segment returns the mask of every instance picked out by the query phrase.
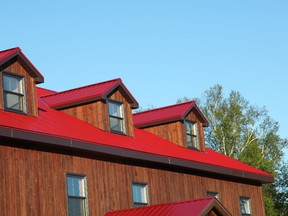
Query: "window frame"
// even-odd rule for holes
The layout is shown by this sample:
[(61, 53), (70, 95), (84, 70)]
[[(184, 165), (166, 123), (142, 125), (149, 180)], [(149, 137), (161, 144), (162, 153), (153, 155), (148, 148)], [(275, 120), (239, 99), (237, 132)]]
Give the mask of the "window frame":
[[(186, 140), (186, 144), (188, 148), (196, 150), (200, 150), (199, 132), (198, 125), (196, 121), (189, 120), (185, 120), (184, 122), (185, 130)], [(187, 124), (192, 124), (192, 125), (191, 129), (195, 131), (195, 133), (192, 133), (192, 130), (190, 134), (186, 132), (188, 131), (187, 128)], [(188, 143), (188, 136), (189, 136), (191, 140), (191, 144)], [(197, 145), (194, 145), (195, 144)]]
[[(240, 196), (239, 201), (240, 207), (239, 205), (240, 209), (241, 216), (251, 216), (252, 214), (252, 205), (251, 198), (247, 196)], [(250, 212), (246, 212), (242, 212), (241, 204), (242, 202), (240, 201), (245, 200), (248, 204), (248, 208)], [(246, 211), (245, 203), (246, 204), (245, 202), (244, 207), (245, 211)]]
[[(27, 103), (26, 90), (25, 77), (10, 73), (6, 71), (5, 70), (2, 74), (2, 80), (3, 104), (4, 110), (5, 110), (18, 113), (25, 114), (27, 113)], [(18, 80), (20, 84), (20, 92), (15, 92), (5, 89), (5, 86), (4, 81), (5, 77), (13, 78)], [(7, 95), (9, 95), (9, 94), (17, 97), (19, 101), (19, 105), (20, 109), (17, 109), (9, 107), (7, 103), (9, 102)]]
[[(132, 182), (132, 197), (133, 207), (135, 208), (147, 206), (150, 204), (149, 192), (149, 188), (147, 183), (139, 182)], [(144, 191), (146, 200), (146, 202), (136, 202), (134, 198), (134, 189), (133, 191), (134, 186), (142, 186), (144, 187)]]
[[(108, 100), (108, 108), (109, 122), (109, 126), (110, 132), (119, 134), (126, 135), (127, 132), (126, 131), (125, 112), (124, 107), (124, 103), (118, 101), (112, 100)], [(110, 104), (118, 105), (119, 106), (119, 110), (120, 116), (112, 115), (110, 112)], [(120, 130), (113, 130), (111, 124), (111, 119), (115, 119), (120, 122), (120, 126), (119, 124)]]
[[(69, 198), (71, 198), (81, 200), (83, 201), (84, 209), (84, 210), (81, 216), (89, 216), (89, 211), (88, 194), (87, 177), (86, 175), (80, 174), (70, 173), (66, 173), (66, 183), (67, 201), (67, 214), (68, 216), (70, 215), (69, 210)], [(84, 196), (81, 196), (69, 195), (69, 189), (68, 178), (76, 178), (80, 179), (84, 181), (84, 186), (83, 193), (84, 191)]]

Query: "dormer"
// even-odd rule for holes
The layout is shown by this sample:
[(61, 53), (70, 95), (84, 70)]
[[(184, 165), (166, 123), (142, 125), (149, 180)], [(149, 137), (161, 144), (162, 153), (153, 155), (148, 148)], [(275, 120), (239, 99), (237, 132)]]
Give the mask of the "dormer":
[(130, 136), (134, 136), (134, 130), (132, 113), (132, 109), (138, 108), (138, 103), (123, 83), (121, 79), (116, 79), (99, 83), (70, 90), (51, 94), (41, 97), (42, 100), (47, 103), (47, 105), (54, 109), (62, 111), (66, 113), (90, 124), (105, 131)]
[(180, 146), (196, 150), (205, 151), (204, 128), (208, 126), (209, 124), (207, 120), (194, 101), (183, 103), (156, 109), (150, 110), (144, 112), (140, 112), (133, 115), (134, 122), (134, 126), (138, 128), (143, 129), (172, 142)]
[(20, 48), (17, 47), (12, 49), (6, 50), (0, 52), (0, 84), (1, 88), (0, 97), (0, 109), (9, 112), (14, 112), (31, 116), (38, 116), (38, 111), (36, 89), (36, 84), (44, 82), (44, 78), (41, 74), (22, 52)]

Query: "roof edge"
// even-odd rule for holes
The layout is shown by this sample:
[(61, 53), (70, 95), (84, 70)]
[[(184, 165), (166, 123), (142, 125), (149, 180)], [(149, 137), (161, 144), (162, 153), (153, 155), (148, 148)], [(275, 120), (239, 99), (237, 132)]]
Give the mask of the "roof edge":
[(20, 57), (20, 62), (23, 61), (23, 63), (28, 67), (28, 71), (29, 69), (31, 73), (32, 71), (32, 75), (35, 79), (35, 81), (38, 85), (39, 84), (44, 82), (44, 78), (43, 76), (38, 70), (32, 63), (25, 55), (19, 47), (14, 47), (16, 48), (13, 48), (1, 51), (2, 52), (11, 51), (14, 49), (16, 50), (12, 53), (6, 56), (5, 57), (0, 63), (0, 65), (2, 65), (14, 58), (18, 56)]
[(179, 167), (186, 168), (206, 173), (209, 173), (232, 177), (245, 180), (251, 180), (262, 183), (271, 183), (274, 181), (274, 177), (271, 175), (263, 175), (231, 169), (223, 167), (191, 161), (175, 158), (168, 157), (160, 155), (156, 155), (143, 152), (111, 146), (106, 145), (98, 143), (91, 143), (79, 140), (76, 140), (64, 137), (58, 137), (44, 134), (29, 132), (13, 128), (1, 127), (0, 125), (0, 136), (8, 138), (35, 142), (39, 142), (45, 144), (63, 147), (68, 147), (73, 149), (77, 149), (84, 150), (96, 153), (100, 153), (113, 156), (123, 157), (129, 159), (135, 160), (146, 161), (159, 164)]

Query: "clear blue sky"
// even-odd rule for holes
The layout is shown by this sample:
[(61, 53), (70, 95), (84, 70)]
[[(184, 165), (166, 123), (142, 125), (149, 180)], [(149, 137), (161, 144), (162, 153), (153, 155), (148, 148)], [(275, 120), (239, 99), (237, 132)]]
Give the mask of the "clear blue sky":
[(201, 1), (189, 0), (111, 0), (99, 1), (95, 0), (77, 1), (72, 0), (28, 1), (16, 0), (1, 2), (1, 50), (18, 46), (42, 73), (45, 78), (45, 83), (39, 86), (59, 91), (103, 81), (120, 77), (142, 107), (146, 107), (150, 104), (157, 107), (174, 104), (178, 98), (185, 96), (190, 97), (200, 97), (204, 91), (215, 84), (221, 84), (227, 94), (231, 89), (239, 91), (252, 104), (266, 107), (269, 111), (270, 116), (280, 123), (280, 133), (281, 137), (287, 137), (288, 125), (288, 102), (287, 98), (288, 86), (288, 0), (243, 0), (239, 1), (225, 0), (205, 0)]

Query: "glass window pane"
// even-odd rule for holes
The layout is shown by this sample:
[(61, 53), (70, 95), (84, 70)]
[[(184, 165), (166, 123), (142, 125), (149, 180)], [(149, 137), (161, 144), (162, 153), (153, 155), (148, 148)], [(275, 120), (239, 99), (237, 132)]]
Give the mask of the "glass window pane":
[(143, 203), (147, 204), (148, 202), (146, 187), (146, 185), (134, 184), (132, 190), (133, 188), (133, 202), (136, 203)]
[(80, 177), (67, 177), (68, 196), (72, 196), (85, 197), (85, 183), (84, 178)]
[(112, 116), (118, 117), (121, 118), (123, 117), (122, 108), (122, 104), (116, 103), (110, 101), (109, 104), (109, 115)]
[(246, 214), (251, 214), (251, 210), (250, 199), (248, 198), (240, 198), (240, 205), (241, 213)]
[(6, 93), (4, 94), (5, 108), (17, 110), (23, 110), (23, 105), (22, 100), (23, 102), (23, 98), (22, 96)]
[(7, 75), (3, 75), (4, 90), (7, 91), (13, 92), (16, 93), (23, 93), (22, 84), (22, 78), (21, 78)]
[(68, 202), (68, 204), (69, 216), (80, 216), (85, 215), (85, 200), (80, 198), (73, 198), (69, 197)]

